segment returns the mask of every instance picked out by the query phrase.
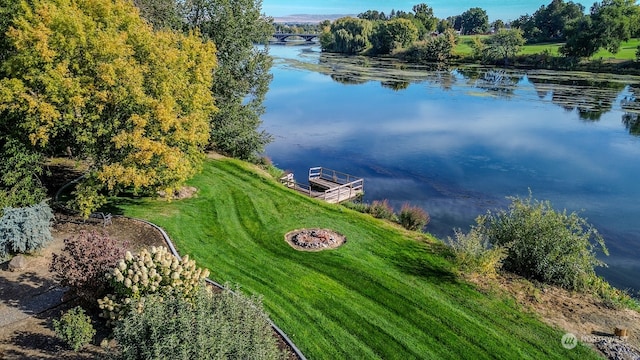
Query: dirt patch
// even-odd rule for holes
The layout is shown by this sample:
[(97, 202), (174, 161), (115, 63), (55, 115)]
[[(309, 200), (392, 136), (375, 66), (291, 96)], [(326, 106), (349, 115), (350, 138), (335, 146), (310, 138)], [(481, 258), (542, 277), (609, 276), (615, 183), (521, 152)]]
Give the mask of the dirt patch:
[[(496, 288), (507, 293), (525, 308), (538, 314), (545, 323), (574, 334), (578, 340), (599, 347), (603, 342), (624, 344), (631, 347), (640, 356), (640, 312), (628, 309), (614, 309), (607, 306), (599, 299), (590, 294), (576, 293), (555, 287), (547, 286), (537, 286), (522, 278), (512, 274), (503, 274), (496, 279), (488, 280), (484, 278), (471, 278), (470, 280), (486, 291), (495, 291)], [(616, 327), (628, 329), (628, 338), (619, 339), (613, 335)]]
[(337, 248), (346, 242), (346, 237), (332, 230), (326, 229), (300, 229), (298, 230), (293, 230), (285, 235), (285, 240), (289, 245), (298, 250), (305, 251), (319, 251)]
[[(190, 198), (194, 197), (197, 192), (197, 188), (190, 186), (184, 186), (174, 192), (171, 196), (171, 199), (176, 200), (178, 200)], [(168, 196), (166, 192), (164, 191), (159, 191), (158, 194), (160, 198), (162, 198), (166, 199)]]

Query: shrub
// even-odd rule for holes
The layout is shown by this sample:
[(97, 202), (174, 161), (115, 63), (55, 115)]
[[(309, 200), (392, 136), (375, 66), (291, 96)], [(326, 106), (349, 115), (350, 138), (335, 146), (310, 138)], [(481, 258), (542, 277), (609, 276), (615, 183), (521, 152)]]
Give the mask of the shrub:
[(384, 199), (386, 200), (380, 201), (374, 201), (369, 207), (369, 213), (373, 216), (380, 219), (395, 220), (395, 214), (392, 207), (389, 205), (388, 200)]
[(399, 222), (405, 229), (413, 231), (420, 231), (428, 224), (430, 220), (430, 216), (426, 211), (421, 208), (416, 206), (412, 206), (408, 204), (404, 204), (401, 209), (400, 213), (398, 216)]
[(421, 63), (443, 62), (447, 62), (454, 56), (453, 51), (456, 44), (456, 37), (451, 33), (447, 33), (447, 34), (422, 41), (412, 44), (402, 55), (403, 59), (410, 62)]
[(615, 309), (629, 308), (631, 309), (640, 310), (640, 302), (636, 299), (632, 298), (627, 292), (616, 288), (610, 285), (607, 281), (600, 277), (593, 277), (588, 285), (589, 289), (601, 299), (606, 306)]
[(61, 338), (65, 343), (75, 351), (79, 350), (91, 342), (96, 333), (96, 332), (91, 323), (91, 319), (85, 313), (81, 307), (74, 307), (63, 315), (60, 320), (55, 319), (53, 320), (54, 330), (57, 336)]
[(108, 358), (115, 360), (154, 359), (275, 359), (287, 357), (278, 348), (267, 318), (258, 299), (245, 297), (239, 294), (234, 294), (227, 290), (218, 294), (212, 294), (202, 288), (191, 300), (186, 299), (178, 294), (159, 299), (153, 294), (144, 303), (143, 312), (130, 311), (114, 329), (114, 337), (118, 345), (116, 349), (109, 349)]
[(350, 202), (346, 202), (342, 203), (342, 205), (352, 210), (357, 211), (361, 213), (367, 213), (371, 212), (369, 210), (370, 206), (368, 204), (360, 202), (354, 202), (348, 201)]
[(506, 256), (506, 248), (493, 246), (489, 242), (488, 238), (474, 228), (472, 228), (470, 232), (466, 234), (459, 229), (455, 230), (455, 238), (448, 237), (447, 242), (451, 248), (455, 256), (455, 262), (462, 271), (468, 273), (476, 273), (491, 276), (495, 276), (500, 269)]
[(527, 278), (573, 290), (585, 290), (595, 276), (594, 267), (605, 265), (596, 258), (596, 251), (599, 247), (604, 253), (608, 254), (603, 238), (592, 225), (575, 213), (559, 212), (554, 210), (549, 202), (532, 200), (531, 193), (528, 198), (510, 198), (512, 201), (507, 211), (491, 212), (477, 218), (477, 229), (482, 235), (487, 236), (493, 246), (507, 246), (507, 256), (504, 262), (503, 268)]
[(55, 273), (57, 278), (63, 286), (71, 287), (79, 297), (87, 303), (95, 306), (96, 300), (105, 295), (109, 287), (109, 282), (105, 275), (116, 266), (117, 262), (124, 257), (128, 243), (121, 244), (107, 235), (101, 235), (94, 231), (90, 232), (82, 231), (78, 236), (63, 240), (65, 244), (62, 254), (54, 254), (50, 267), (50, 271)]
[(52, 210), (44, 201), (38, 204), (22, 208), (7, 208), (3, 209), (3, 215), (0, 219), (0, 257), (4, 257), (10, 253), (20, 253), (31, 252), (43, 247), (53, 239), (50, 230), (50, 222), (54, 218)]
[(119, 261), (114, 269), (107, 275), (115, 293), (111, 294), (98, 301), (99, 306), (103, 311), (102, 316), (112, 322), (120, 319), (133, 308), (140, 310), (143, 305), (141, 300), (146, 296), (153, 294), (163, 296), (177, 294), (186, 298), (192, 298), (202, 286), (205, 278), (209, 275), (209, 270), (197, 268), (195, 262), (186, 255), (180, 260), (174, 256), (164, 247), (152, 247), (150, 251), (144, 249), (135, 256), (127, 251), (124, 258)]

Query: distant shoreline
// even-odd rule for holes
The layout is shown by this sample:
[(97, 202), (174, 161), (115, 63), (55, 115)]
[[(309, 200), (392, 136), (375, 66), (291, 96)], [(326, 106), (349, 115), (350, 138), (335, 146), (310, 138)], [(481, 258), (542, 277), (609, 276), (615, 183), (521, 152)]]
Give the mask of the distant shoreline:
[(349, 16), (354, 18), (357, 14), (324, 14), (320, 15), (308, 14), (291, 14), (293, 15), (279, 16), (273, 16), (274, 23), (282, 23), (305, 24), (317, 24), (325, 20), (333, 21), (340, 18)]

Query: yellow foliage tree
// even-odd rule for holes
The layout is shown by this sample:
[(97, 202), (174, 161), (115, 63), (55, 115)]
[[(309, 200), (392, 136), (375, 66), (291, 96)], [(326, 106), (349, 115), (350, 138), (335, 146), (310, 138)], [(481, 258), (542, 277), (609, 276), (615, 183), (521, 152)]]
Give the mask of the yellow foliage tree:
[(44, 154), (59, 154), (69, 148), (75, 156), (92, 160), (91, 172), (76, 191), (78, 205), (86, 216), (100, 204), (104, 190), (114, 193), (124, 190), (136, 192), (173, 191), (196, 172), (203, 156), (203, 147), (208, 143), (208, 119), (216, 110), (210, 90), (216, 65), (215, 46), (195, 33), (185, 34), (169, 31), (155, 31), (142, 19), (131, 2), (124, 0), (31, 0), (21, 2), (12, 16), (5, 34), (8, 48), (0, 68), (0, 125), (9, 130), (7, 135)]

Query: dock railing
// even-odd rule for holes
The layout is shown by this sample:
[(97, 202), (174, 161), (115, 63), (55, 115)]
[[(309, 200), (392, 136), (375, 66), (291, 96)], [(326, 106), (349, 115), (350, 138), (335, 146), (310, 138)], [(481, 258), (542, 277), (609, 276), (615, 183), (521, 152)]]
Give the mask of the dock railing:
[(364, 183), (364, 179), (359, 179), (349, 183), (333, 188), (326, 190), (323, 195), (322, 199), (328, 202), (335, 203), (339, 203), (346, 200), (352, 199), (363, 193)]
[(334, 170), (321, 167), (314, 167), (309, 169), (309, 179), (321, 179), (333, 182), (339, 184), (346, 184), (362, 179), (349, 174), (348, 174)]
[(286, 186), (306, 195), (332, 203), (338, 203), (356, 198), (364, 193), (364, 179), (333, 170), (320, 167), (315, 167), (309, 169), (309, 184), (303, 184), (296, 182), (292, 174), (287, 174), (280, 179), (280, 182)]

